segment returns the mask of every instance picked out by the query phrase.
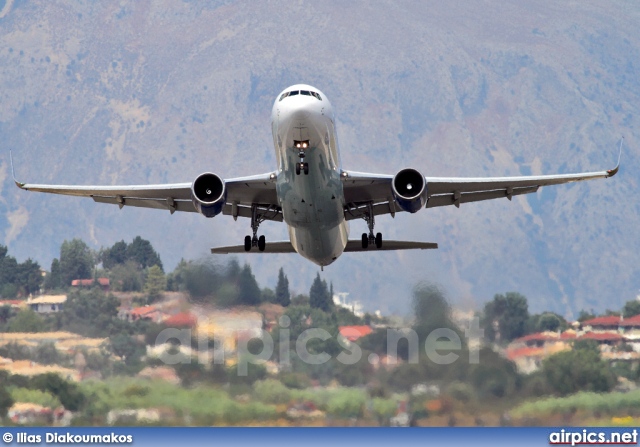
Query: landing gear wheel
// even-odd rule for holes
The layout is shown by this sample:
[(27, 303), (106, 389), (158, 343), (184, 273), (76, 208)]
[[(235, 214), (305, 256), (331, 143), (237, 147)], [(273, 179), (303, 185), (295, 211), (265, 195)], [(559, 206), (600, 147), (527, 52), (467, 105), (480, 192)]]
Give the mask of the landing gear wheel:
[(296, 175), (300, 175), (301, 171), (301, 163), (297, 162), (296, 165), (295, 169)]
[(367, 249), (369, 244), (369, 239), (367, 234), (365, 233), (363, 233), (362, 236), (362, 247), (363, 249)]
[(244, 240), (244, 248), (246, 252), (249, 252), (251, 250), (252, 244), (252, 240), (250, 236), (248, 235), (247, 235)]
[(382, 235), (381, 233), (377, 233), (375, 237), (375, 242), (376, 248), (380, 249), (382, 246)]
[(307, 175), (309, 174), (309, 166), (307, 162), (304, 162), (303, 165), (304, 174)]
[(266, 240), (264, 235), (263, 235), (259, 237), (258, 242), (258, 248), (262, 253), (265, 249), (266, 245)]

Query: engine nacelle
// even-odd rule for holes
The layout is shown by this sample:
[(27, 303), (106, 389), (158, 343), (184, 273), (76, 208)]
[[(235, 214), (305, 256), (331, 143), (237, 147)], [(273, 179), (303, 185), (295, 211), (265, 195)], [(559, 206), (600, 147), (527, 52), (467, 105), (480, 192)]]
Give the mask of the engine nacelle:
[(427, 201), (427, 184), (423, 175), (417, 170), (411, 168), (407, 168), (398, 172), (394, 177), (392, 181), (392, 189), (395, 200), (399, 207), (406, 212), (415, 213), (425, 206)]
[(207, 217), (211, 218), (221, 213), (226, 202), (227, 192), (224, 182), (220, 177), (212, 173), (203, 173), (196, 178), (191, 187), (191, 195), (194, 206), (198, 212)]

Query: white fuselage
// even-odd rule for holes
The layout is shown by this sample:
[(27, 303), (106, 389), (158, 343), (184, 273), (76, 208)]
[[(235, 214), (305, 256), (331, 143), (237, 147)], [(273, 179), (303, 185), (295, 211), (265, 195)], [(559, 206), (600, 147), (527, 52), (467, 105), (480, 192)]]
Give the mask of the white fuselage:
[[(290, 240), (297, 253), (321, 266), (329, 265), (342, 254), (348, 239), (348, 225), (344, 217), (344, 198), (337, 141), (332, 107), (325, 95), (314, 87), (300, 84), (287, 88), (276, 98), (272, 111), (272, 130), (277, 161), (277, 193), (284, 220), (288, 226)], [(304, 149), (304, 162), (308, 164), (308, 174), (296, 172), (296, 163), (300, 162), (299, 149), (293, 143), (301, 141), (308, 142), (308, 147)], [(286, 94), (296, 91), (300, 93), (287, 96)]]

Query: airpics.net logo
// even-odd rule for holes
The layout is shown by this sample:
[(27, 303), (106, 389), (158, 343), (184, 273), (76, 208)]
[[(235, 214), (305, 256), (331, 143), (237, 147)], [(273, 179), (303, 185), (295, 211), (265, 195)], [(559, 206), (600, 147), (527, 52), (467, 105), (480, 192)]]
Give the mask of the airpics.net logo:
[[(309, 348), (319, 342), (326, 342), (334, 337), (342, 350), (335, 356), (336, 360), (345, 365), (354, 365), (362, 360), (363, 353), (360, 345), (348, 341), (349, 337), (360, 335), (347, 329), (341, 334), (331, 334), (324, 328), (310, 327), (301, 332), (294, 340), (291, 336), (291, 319), (285, 314), (278, 319), (277, 331), (269, 332), (255, 326), (255, 322), (250, 320), (236, 322), (238, 329), (211, 332), (187, 329), (167, 328), (161, 331), (156, 338), (154, 349), (160, 350), (159, 359), (169, 365), (192, 363), (194, 360), (201, 364), (225, 364), (225, 359), (232, 355), (237, 361), (237, 371), (239, 376), (247, 376), (249, 364), (263, 364), (269, 361), (275, 361), (280, 368), (289, 368), (292, 364), (292, 355), (308, 365), (322, 365), (334, 357), (328, 353)], [(417, 364), (422, 354), (432, 362), (439, 365), (448, 365), (460, 360), (465, 360), (472, 364), (478, 364), (481, 341), (485, 331), (480, 328), (479, 318), (472, 318), (464, 330), (465, 346), (464, 357), (457, 353), (463, 351), (463, 343), (458, 331), (446, 327), (434, 329), (421, 340), (417, 332), (412, 328), (386, 328), (386, 350), (384, 357), (388, 365), (398, 364), (401, 349), (406, 363)], [(211, 327), (211, 321), (205, 317), (199, 317), (194, 327), (198, 328)], [(373, 366), (382, 360), (380, 355), (373, 353), (368, 355), (367, 360)], [(259, 352), (248, 349), (253, 340), (260, 341), (261, 348)], [(229, 339), (233, 340), (233, 348), (229, 347)], [(277, 344), (273, 337), (272, 332), (276, 332)]]
[(628, 431), (615, 431), (607, 432), (584, 429), (577, 431), (563, 429), (559, 431), (550, 433), (549, 440), (549, 445), (569, 445), (573, 446), (580, 445), (636, 445), (638, 440), (638, 434), (636, 429)]

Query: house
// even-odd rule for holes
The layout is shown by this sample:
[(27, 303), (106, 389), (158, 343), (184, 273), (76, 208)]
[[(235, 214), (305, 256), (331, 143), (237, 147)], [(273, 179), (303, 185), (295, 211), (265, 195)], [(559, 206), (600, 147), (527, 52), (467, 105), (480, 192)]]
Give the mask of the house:
[(164, 320), (163, 323), (165, 326), (173, 328), (192, 328), (196, 326), (197, 322), (197, 317), (193, 314), (189, 312), (181, 312), (171, 316)]
[(26, 307), (28, 303), (24, 300), (0, 300), (0, 307), (4, 306), (8, 306), (12, 308), (12, 309), (19, 310)]
[(339, 326), (339, 333), (342, 337), (350, 342), (355, 342), (360, 338), (368, 335), (372, 333), (373, 331), (371, 327), (367, 325), (361, 325), (357, 326)]
[[(81, 288), (88, 288), (93, 286), (96, 280), (92, 279), (76, 279), (72, 281), (71, 286)], [(97, 278), (97, 282), (100, 287), (103, 291), (109, 291), (110, 287), (110, 280), (107, 278)]]
[(27, 304), (32, 310), (38, 313), (45, 314), (58, 312), (62, 310), (63, 306), (67, 299), (67, 295), (43, 295), (36, 298), (28, 299)]
[(620, 324), (624, 321), (622, 316), (611, 315), (597, 317), (589, 320), (582, 321), (581, 325), (582, 329), (587, 332), (599, 332), (614, 331), (618, 331)]
[(142, 319), (150, 320), (156, 323), (160, 323), (164, 320), (165, 316), (156, 306), (150, 305), (145, 305), (147, 306), (138, 307), (131, 309), (120, 309), (118, 317), (127, 321), (132, 322)]

